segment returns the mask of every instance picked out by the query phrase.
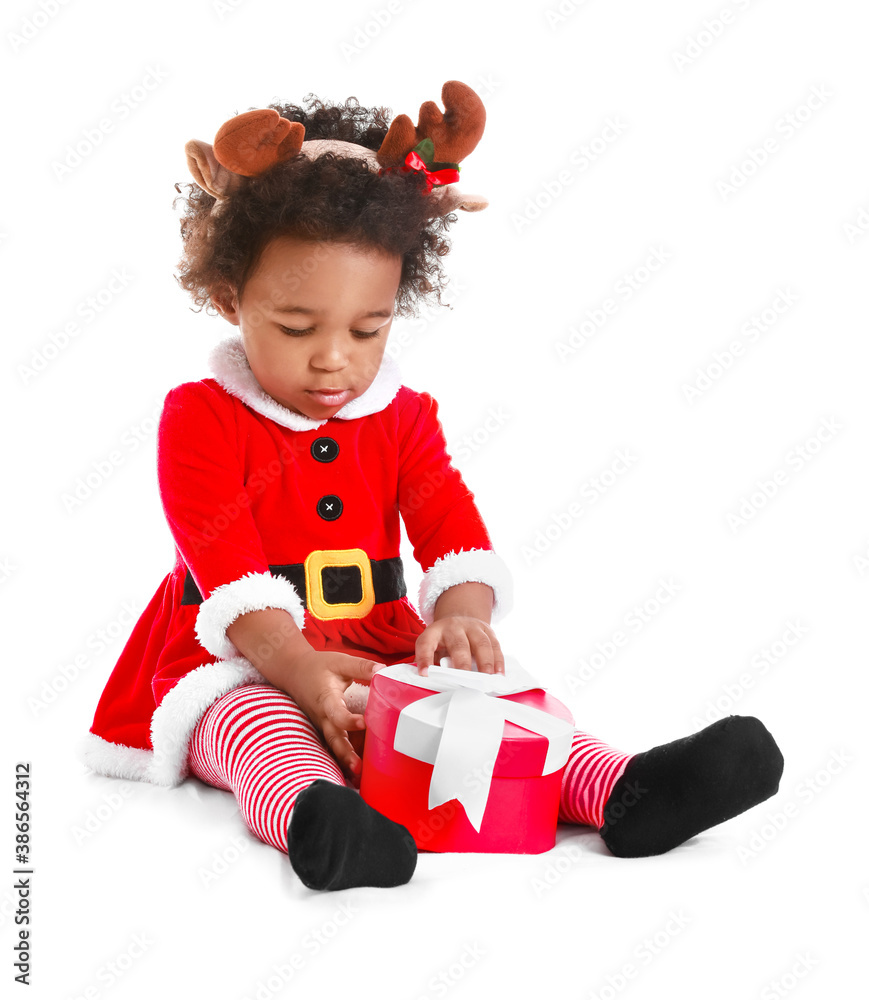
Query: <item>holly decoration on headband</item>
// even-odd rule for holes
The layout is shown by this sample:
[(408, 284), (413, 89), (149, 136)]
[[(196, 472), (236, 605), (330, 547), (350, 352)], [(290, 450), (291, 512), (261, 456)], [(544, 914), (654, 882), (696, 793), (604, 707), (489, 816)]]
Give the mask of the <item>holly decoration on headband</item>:
[[(415, 170), (420, 172), (426, 177), (427, 193), (430, 193), (433, 186), (454, 183), (459, 180), (460, 168), (458, 163), (440, 162), (434, 161), (434, 144), (432, 138), (424, 138), (407, 155), (400, 169), (403, 173)], [(381, 174), (391, 171), (397, 168), (381, 168)]]

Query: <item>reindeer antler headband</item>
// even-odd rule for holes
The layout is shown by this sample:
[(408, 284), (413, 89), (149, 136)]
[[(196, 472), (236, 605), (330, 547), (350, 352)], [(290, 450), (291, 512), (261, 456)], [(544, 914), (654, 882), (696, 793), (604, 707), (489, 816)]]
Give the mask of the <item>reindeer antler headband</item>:
[(304, 140), (304, 124), (283, 119), (274, 109), (255, 110), (240, 114), (223, 124), (217, 133), (213, 145), (197, 140), (189, 140), (185, 146), (188, 166), (197, 184), (218, 200), (212, 210), (217, 212), (242, 182), (241, 178), (257, 176), (279, 163), (301, 154), (314, 158), (329, 151), (361, 159), (375, 172), (419, 170), (426, 176), (429, 194), (437, 201), (436, 213), (441, 216), (456, 210), (477, 211), (484, 209), (489, 203), (483, 196), (462, 194), (453, 185), (459, 175), (459, 163), (473, 151), (482, 136), (486, 115), (481, 99), (470, 87), (453, 79), (442, 86), (443, 114), (432, 100), (421, 104), (418, 123), (415, 127), (408, 115), (399, 115), (393, 120), (380, 148), (376, 151), (348, 141), (329, 139)]

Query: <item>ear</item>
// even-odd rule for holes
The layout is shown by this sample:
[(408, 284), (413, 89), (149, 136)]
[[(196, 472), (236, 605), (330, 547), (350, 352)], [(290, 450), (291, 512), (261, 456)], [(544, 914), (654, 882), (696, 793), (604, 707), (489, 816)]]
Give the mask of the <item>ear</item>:
[(185, 145), (188, 168), (198, 185), (220, 201), (238, 189), (244, 177), (255, 177), (275, 164), (298, 155), (304, 139), (305, 128), (302, 124), (283, 119), (275, 109), (256, 109), (236, 116), (223, 124), (217, 132), (213, 145), (199, 140), (189, 140)]
[(464, 194), (456, 189), (454, 185), (445, 185), (440, 187), (434, 186), (430, 195), (437, 198), (438, 213), (442, 216), (460, 209), (469, 212), (481, 211), (487, 207), (489, 203), (485, 197), (472, 194)]
[(225, 198), (240, 185), (242, 178), (218, 162), (211, 145), (199, 140), (190, 140), (184, 145), (188, 168), (196, 183), (208, 193), (219, 200)]
[(223, 317), (229, 322), (236, 326), (240, 325), (240, 317), (238, 311), (238, 302), (236, 292), (224, 286), (210, 295), (211, 301)]

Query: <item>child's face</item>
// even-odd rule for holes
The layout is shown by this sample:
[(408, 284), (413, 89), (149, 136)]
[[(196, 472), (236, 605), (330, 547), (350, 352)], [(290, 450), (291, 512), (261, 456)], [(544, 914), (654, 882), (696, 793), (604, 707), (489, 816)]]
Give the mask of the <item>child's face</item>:
[(393, 316), (402, 265), (401, 257), (362, 251), (343, 244), (307, 242), (291, 237), (278, 237), (269, 242), (241, 295), (214, 296), (215, 305), (227, 320), (239, 326), (247, 358), (256, 380), (271, 397), (291, 410), (318, 420), (329, 417), (368, 388), (379, 370)]

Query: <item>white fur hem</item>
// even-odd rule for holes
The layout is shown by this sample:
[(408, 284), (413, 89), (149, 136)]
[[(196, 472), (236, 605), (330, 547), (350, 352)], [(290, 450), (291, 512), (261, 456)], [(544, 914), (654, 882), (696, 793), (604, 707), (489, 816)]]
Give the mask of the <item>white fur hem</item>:
[(239, 617), (247, 612), (269, 608), (278, 608), (288, 611), (301, 631), (304, 627), (304, 605), (293, 584), (284, 578), (267, 572), (258, 573), (250, 572), (240, 578), (218, 587), (200, 605), (195, 624), (197, 639), (206, 650), (219, 659), (228, 659), (241, 656), (240, 652), (226, 636), (226, 629)]
[(94, 772), (111, 777), (148, 781), (148, 773), (153, 755), (151, 751), (108, 742), (95, 734), (88, 731), (78, 749), (78, 758)]
[(512, 576), (509, 569), (501, 557), (491, 550), (473, 549), (447, 553), (441, 557), (426, 571), (420, 584), (418, 606), (421, 617), (426, 624), (432, 624), (435, 604), (441, 593), (453, 586), (466, 582), (480, 582), (489, 585), (494, 590), (494, 602), (491, 619), (492, 623), (502, 618), (512, 608), (513, 600)]
[(187, 775), (187, 758), (190, 739), (198, 721), (213, 702), (235, 688), (249, 684), (269, 683), (243, 656), (202, 665), (181, 678), (169, 692), (152, 715), (151, 730), (152, 751), (111, 743), (92, 733), (87, 733), (79, 749), (79, 759), (97, 773), (113, 777), (144, 781), (168, 787), (177, 786)]
[(186, 765), (189, 741), (198, 721), (210, 705), (229, 691), (241, 686), (254, 683), (265, 684), (269, 683), (246, 658), (239, 656), (232, 659), (222, 660), (201, 666), (187, 674), (169, 691), (153, 714), (151, 725), (151, 739), (154, 750), (148, 779), (158, 785), (175, 786), (187, 776)]

